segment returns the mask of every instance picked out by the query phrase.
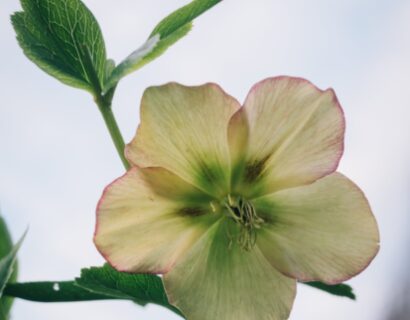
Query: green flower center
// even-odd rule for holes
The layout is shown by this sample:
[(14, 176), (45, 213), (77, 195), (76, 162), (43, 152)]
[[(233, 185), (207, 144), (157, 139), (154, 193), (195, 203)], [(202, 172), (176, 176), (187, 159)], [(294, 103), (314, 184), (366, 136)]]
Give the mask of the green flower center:
[[(249, 251), (253, 248), (256, 243), (257, 229), (260, 229), (264, 221), (263, 219), (258, 216), (256, 211), (254, 207), (250, 201), (248, 201), (241, 197), (233, 197), (229, 194), (223, 204), (227, 216), (235, 222), (236, 222), (239, 227), (239, 232), (237, 236), (237, 241), (240, 246), (245, 250)], [(231, 236), (228, 237), (232, 238)]]

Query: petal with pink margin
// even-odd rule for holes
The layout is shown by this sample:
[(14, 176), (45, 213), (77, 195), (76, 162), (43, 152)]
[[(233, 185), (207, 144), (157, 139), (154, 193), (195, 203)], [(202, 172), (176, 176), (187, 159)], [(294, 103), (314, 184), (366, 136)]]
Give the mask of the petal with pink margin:
[(281, 77), (269, 78), (258, 83), (251, 89), (246, 99), (244, 106), (248, 121), (249, 129), (248, 147), (244, 177), (243, 190), (252, 190), (247, 197), (260, 196), (260, 184), (263, 184), (263, 193), (269, 193), (282, 189), (307, 184), (335, 171), (343, 151), (344, 130), (345, 126), (343, 112), (333, 90), (329, 89), (322, 91), (305, 79), (282, 76)]
[(146, 273), (166, 273), (174, 264), (197, 240), (209, 227), (216, 217), (206, 214), (210, 211), (208, 197), (194, 187), (170, 172), (162, 168), (148, 168), (142, 169), (134, 167), (106, 188), (99, 202), (97, 209), (97, 221), (94, 239), (96, 247), (109, 263), (119, 271)]
[(296, 293), (296, 281), (283, 275), (272, 267), (257, 247), (250, 251), (244, 251), (235, 241), (229, 246), (230, 241), (227, 229), (232, 221), (225, 220), (217, 223), (201, 238), (184, 258), (180, 260), (170, 272), (164, 275), (164, 285), (170, 302), (179, 308), (186, 317), (191, 320), (217, 319), (230, 320), (247, 320), (251, 319), (266, 320), (284, 320), (288, 318)]
[(242, 107), (232, 116), (229, 122), (228, 131), (228, 140), (230, 149), (231, 165), (231, 191), (233, 194), (242, 193), (235, 189), (240, 185), (243, 178), (243, 174), (246, 166), (247, 147), (249, 139), (249, 126), (247, 116), (244, 108)]
[(165, 168), (176, 174), (188, 182), (213, 195), (218, 196), (225, 193), (229, 189), (230, 173), (230, 161), (227, 134), (229, 119), (240, 108), (240, 104), (215, 84), (209, 84), (193, 87), (184, 86), (176, 83), (170, 83), (165, 85), (146, 89), (141, 102), (141, 123), (134, 138), (126, 148), (126, 157), (134, 164), (141, 167), (156, 166)]
[(368, 203), (362, 191), (351, 181), (339, 173), (333, 173), (309, 185), (279, 191), (253, 200), (256, 210), (266, 221), (258, 234), (257, 245), (271, 264), (284, 274), (302, 281), (320, 281), (330, 284), (340, 283), (356, 275), (368, 266), (379, 250), (379, 234), (377, 224)]

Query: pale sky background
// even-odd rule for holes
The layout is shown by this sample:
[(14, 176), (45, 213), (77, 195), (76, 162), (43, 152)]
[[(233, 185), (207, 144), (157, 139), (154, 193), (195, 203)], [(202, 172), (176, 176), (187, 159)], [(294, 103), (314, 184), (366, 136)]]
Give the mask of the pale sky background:
[[(409, 251), (410, 131), (410, 0), (311, 0), (227, 0), (196, 20), (192, 32), (157, 60), (121, 82), (114, 100), (114, 110), (126, 141), (131, 139), (137, 127), (139, 102), (145, 87), (175, 80), (188, 85), (215, 82), (242, 102), (253, 83), (270, 76), (289, 75), (305, 77), (322, 88), (334, 87), (345, 112), (347, 121), (346, 149), (339, 170), (356, 182), (366, 193), (379, 223), (381, 234), (381, 251), (369, 268), (350, 282), (358, 296), (357, 302), (340, 298), (300, 285), (290, 320), (384, 320), (397, 299), (408, 272)], [(1, 42), (0, 97), (0, 205), (15, 240), (30, 225), (29, 233), (19, 255), (21, 281), (62, 280), (75, 278), (82, 267), (104, 264), (91, 242), (95, 221), (95, 207), (104, 186), (123, 173), (123, 169), (97, 109), (87, 93), (63, 85), (40, 70), (22, 55), (9, 21), (9, 15), (20, 8), (17, 0), (1, 0), (0, 5), (0, 38)], [(85, 0), (102, 26), (109, 57), (119, 61), (143, 43), (155, 24), (168, 13), (187, 2), (180, 0), (120, 0), (114, 1)], [(94, 302), (45, 304), (17, 300), (12, 313), (15, 320), (96, 319), (103, 320), (180, 319), (166, 310), (156, 306), (138, 307), (129, 302)]]

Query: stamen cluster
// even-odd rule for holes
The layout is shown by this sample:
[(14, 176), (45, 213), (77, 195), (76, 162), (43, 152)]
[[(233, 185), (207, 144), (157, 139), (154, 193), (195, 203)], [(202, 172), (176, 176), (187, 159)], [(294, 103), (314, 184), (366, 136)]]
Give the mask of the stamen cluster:
[(228, 217), (234, 220), (240, 226), (240, 230), (237, 239), (238, 243), (241, 247), (247, 251), (251, 250), (256, 243), (257, 229), (260, 229), (264, 221), (263, 219), (258, 216), (256, 211), (254, 207), (251, 202), (246, 200), (241, 197), (234, 198), (230, 195), (228, 195), (226, 202), (225, 201), (224, 206), (227, 210)]

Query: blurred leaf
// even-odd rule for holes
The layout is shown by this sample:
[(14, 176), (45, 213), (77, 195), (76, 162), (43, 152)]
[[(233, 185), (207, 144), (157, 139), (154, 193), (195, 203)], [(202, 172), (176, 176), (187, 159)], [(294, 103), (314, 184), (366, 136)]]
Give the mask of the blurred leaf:
[[(4, 219), (0, 215), (0, 260), (4, 257), (11, 251), (13, 246), (12, 242), (11, 237)], [(2, 297), (0, 300), (0, 319), (7, 319), (10, 310), (14, 299), (7, 297)], [(17, 278), (17, 263), (15, 263), (15, 266), (8, 282), (14, 282)]]
[(0, 259), (10, 252), (13, 246), (12, 242), (11, 237), (6, 224), (2, 216), (0, 214)]
[(356, 301), (356, 297), (351, 286), (344, 284), (328, 285), (321, 282), (307, 282), (303, 284), (305, 284), (324, 291), (334, 295), (341, 296), (349, 298)]
[(76, 285), (74, 281), (68, 281), (54, 282), (48, 281), (46, 282), (38, 282), (16, 283), (8, 284), (4, 291), (4, 295), (15, 297), (32, 301), (45, 302), (67, 302), (84, 301), (97, 300), (116, 299), (116, 297), (93, 293)]
[(87, 90), (92, 93), (101, 90), (106, 72), (106, 52), (103, 37), (97, 21), (85, 5), (79, 0), (20, 0), (23, 11), (14, 13), (11, 18), (20, 45), (27, 57), (44, 71), (67, 85)]
[(147, 41), (138, 49), (132, 53), (116, 67), (107, 81), (103, 91), (107, 92), (112, 87), (116, 85), (120, 79), (138, 69), (161, 55), (172, 45), (188, 33), (192, 27), (192, 20), (223, 0), (195, 0), (175, 11), (162, 20), (154, 29), (151, 33)]
[[(9, 309), (11, 305), (9, 301), (2, 299), (4, 289), (7, 283), (13, 276), (14, 269), (16, 262), (17, 253), (23, 241), (26, 234), (24, 233), (19, 242), (14, 246), (9, 248), (7, 253), (1, 257), (0, 262), (0, 289), (1, 309), (1, 313), (5, 320), (7, 318)], [(7, 232), (6, 236), (3, 236), (3, 239), (10, 239), (10, 235), (9, 235), (3, 219), (0, 217), (1, 230)], [(6, 247), (2, 242), (2, 250)]]
[(5, 287), (7, 283), (10, 279), (13, 273), (13, 271), (16, 259), (17, 253), (25, 236), (25, 234), (24, 234), (17, 244), (9, 251), (9, 253), (4, 256), (0, 259), (0, 299), (2, 296), (2, 294)]
[(93, 293), (105, 295), (121, 299), (127, 299), (132, 300), (141, 305), (145, 305), (148, 303), (153, 303), (161, 305), (179, 314), (180, 314), (179, 310), (173, 306), (169, 304), (161, 278), (155, 275), (143, 274), (132, 274), (120, 272), (117, 271), (107, 264), (102, 267), (93, 267), (81, 270), (81, 276), (75, 280), (77, 285)]

